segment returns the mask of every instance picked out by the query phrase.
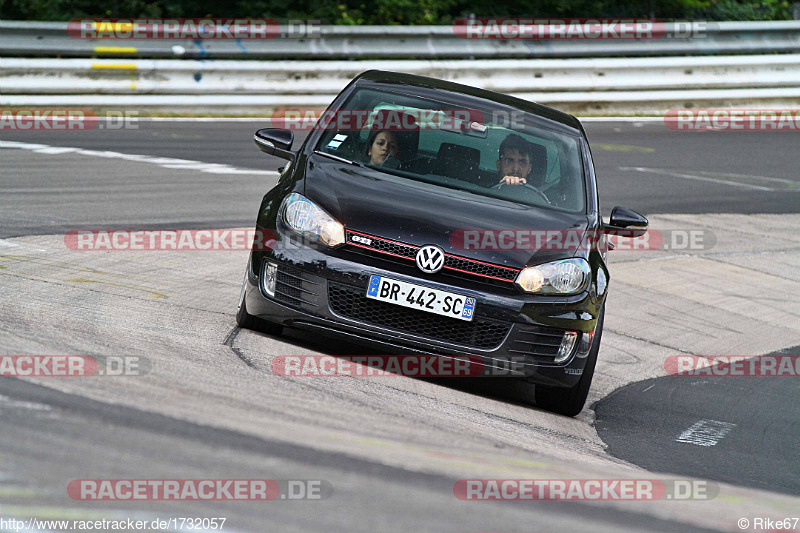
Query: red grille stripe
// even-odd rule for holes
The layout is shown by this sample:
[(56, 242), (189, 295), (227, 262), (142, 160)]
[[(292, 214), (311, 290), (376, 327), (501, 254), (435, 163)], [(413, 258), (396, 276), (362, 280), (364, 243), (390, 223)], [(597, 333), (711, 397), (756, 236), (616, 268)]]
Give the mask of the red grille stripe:
[[(352, 230), (347, 230), (347, 234), (354, 234), (367, 238), (417, 250), (421, 248), (420, 246), (412, 245)], [(472, 259), (445, 253), (445, 256), (469, 263), (474, 263), (518, 273), (519, 269), (512, 268)], [(407, 260), (415, 261), (414, 258), (393, 253), (375, 248), (371, 246), (365, 245), (348, 240), (347, 244), (378, 253), (389, 255)], [(488, 278), (511, 283), (515, 281), (507, 279), (471, 271), (461, 269), (445, 265), (444, 268), (450, 270), (476, 276)]]

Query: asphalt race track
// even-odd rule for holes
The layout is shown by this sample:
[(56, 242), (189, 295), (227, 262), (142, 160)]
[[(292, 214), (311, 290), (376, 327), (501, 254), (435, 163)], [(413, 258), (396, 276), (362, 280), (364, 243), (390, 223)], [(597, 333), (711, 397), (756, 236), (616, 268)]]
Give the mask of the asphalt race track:
[[(4, 215), (0, 238), (57, 232), (78, 227), (123, 227), (166, 224), (176, 228), (204, 227), (211, 222), (221, 227), (250, 226), (261, 198), (277, 177), (275, 171), (284, 161), (264, 155), (255, 148), (251, 137), (256, 129), (269, 125), (260, 121), (198, 122), (150, 121), (142, 118), (135, 129), (110, 130), (97, 128), (87, 131), (3, 131), (2, 140), (55, 147), (71, 147), (95, 152), (77, 160), (105, 171), (65, 173), (61, 158), (33, 157), (23, 151), (4, 150), (2, 185), (14, 197), (4, 196), (0, 208), (18, 211)], [(661, 122), (589, 122), (585, 123), (600, 181), (601, 206), (607, 216), (614, 205), (625, 205), (646, 214), (767, 213), (797, 213), (800, 164), (791, 155), (796, 149), (796, 136), (789, 132), (678, 132), (667, 129)], [(157, 158), (177, 159), (230, 167), (216, 172), (161, 172)], [(149, 162), (129, 166), (106, 152), (147, 156)], [(47, 214), (35, 212), (38, 206), (60, 205), (60, 209)], [(266, 174), (235, 174), (232, 169), (257, 170)], [(296, 147), (305, 139), (305, 132), (296, 132)], [(209, 164), (197, 167), (215, 170)]]
[[(631, 384), (617, 391), (596, 405), (598, 434), (609, 446), (609, 452), (616, 456), (628, 459), (652, 471), (695, 476), (800, 496), (800, 483), (795, 466), (800, 464), (800, 451), (794, 444), (797, 421), (800, 416), (800, 407), (793, 400), (800, 391), (796, 377), (714, 377), (665, 376)], [(733, 426), (730, 437), (726, 435), (714, 446), (688, 446), (675, 438), (700, 420), (722, 421)], [(785, 351), (787, 356), (800, 353), (800, 346)], [(661, 410), (662, 416), (655, 418), (649, 414)]]
[[(123, 376), (0, 378), (0, 517), (22, 519), (165, 519), (173, 517), (225, 517), (224, 531), (672, 531), (742, 531), (738, 519), (800, 517), (797, 378), (691, 378), (666, 376), (666, 360), (675, 355), (800, 355), (800, 213), (800, 167), (795, 134), (755, 132), (695, 133), (669, 131), (661, 122), (592, 121), (585, 124), (593, 148), (604, 214), (619, 204), (641, 211), (664, 236), (695, 233), (704, 239), (692, 249), (672, 240), (659, 250), (612, 251), (610, 290), (602, 348), (587, 408), (575, 419), (537, 410), (505, 381), (374, 378), (280, 377), (270, 370), (274, 356), (319, 354), (354, 355), (375, 351), (289, 330), (280, 338), (236, 328), (234, 316), (246, 251), (78, 251), (65, 246), (64, 234), (71, 229), (194, 229), (251, 227), (262, 195), (275, 183), (281, 160), (265, 157), (252, 144), (253, 131), (267, 124), (256, 121), (141, 120), (136, 129), (77, 132), (1, 132), (0, 145), (0, 355), (88, 355), (101, 358), (138, 358), (146, 371)], [(83, 479), (266, 479), (319, 481), (325, 489), (322, 499), (259, 501), (78, 501), (68, 496), (69, 481)], [(452, 490), (458, 479), (676, 479), (706, 482), (713, 497), (648, 501), (461, 501)], [(679, 439), (698, 424), (714, 424), (715, 443)]]

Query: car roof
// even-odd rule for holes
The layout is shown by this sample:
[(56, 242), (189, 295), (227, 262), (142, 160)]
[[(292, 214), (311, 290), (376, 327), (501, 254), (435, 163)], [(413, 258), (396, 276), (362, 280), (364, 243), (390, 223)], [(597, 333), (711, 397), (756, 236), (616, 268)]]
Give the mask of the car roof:
[(354, 84), (363, 80), (373, 82), (426, 87), (479, 98), (515, 108), (549, 120), (557, 122), (564, 126), (575, 129), (584, 134), (582, 125), (577, 118), (569, 114), (544, 105), (495, 92), (457, 83), (434, 78), (397, 72), (374, 70), (370, 70), (361, 74), (354, 79)]

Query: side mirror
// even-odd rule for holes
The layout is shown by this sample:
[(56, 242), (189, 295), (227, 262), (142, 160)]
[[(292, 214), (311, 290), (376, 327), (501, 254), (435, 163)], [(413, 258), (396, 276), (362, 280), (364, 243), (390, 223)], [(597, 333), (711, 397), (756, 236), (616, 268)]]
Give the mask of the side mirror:
[(292, 131), (272, 128), (258, 130), (254, 136), (254, 141), (257, 146), (262, 152), (291, 161), (295, 160), (296, 154), (291, 151), (294, 135)]
[(605, 225), (604, 230), (607, 234), (614, 234), (625, 237), (638, 237), (645, 234), (649, 223), (647, 218), (635, 211), (621, 206), (616, 206), (612, 211), (610, 218), (609, 224)]

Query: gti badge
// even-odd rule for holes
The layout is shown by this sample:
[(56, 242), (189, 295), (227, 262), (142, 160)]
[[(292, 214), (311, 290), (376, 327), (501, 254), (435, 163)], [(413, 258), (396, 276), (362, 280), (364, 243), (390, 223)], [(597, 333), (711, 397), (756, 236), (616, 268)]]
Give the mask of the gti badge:
[(444, 265), (445, 254), (442, 249), (437, 246), (431, 245), (426, 245), (419, 249), (416, 255), (416, 264), (421, 271), (432, 274), (441, 270)]
[(352, 241), (360, 243), (369, 246), (372, 244), (372, 239), (367, 238), (359, 236), (360, 235), (352, 235), (351, 238)]

